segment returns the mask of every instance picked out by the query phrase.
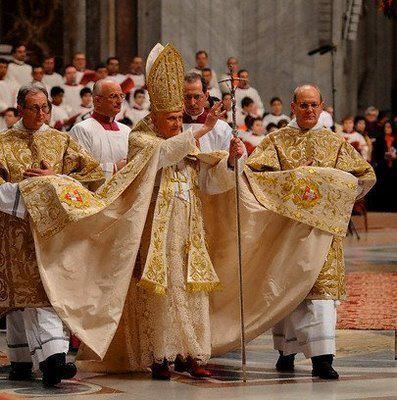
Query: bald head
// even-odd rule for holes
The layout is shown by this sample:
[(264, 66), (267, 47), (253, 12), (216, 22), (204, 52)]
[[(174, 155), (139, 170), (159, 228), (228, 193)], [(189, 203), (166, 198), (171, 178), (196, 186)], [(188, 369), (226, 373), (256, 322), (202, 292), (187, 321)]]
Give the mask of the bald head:
[(94, 84), (93, 89), (93, 95), (96, 96), (102, 96), (108, 92), (113, 92), (111, 91), (117, 90), (121, 91), (121, 89), (120, 84), (111, 79), (105, 78), (100, 80), (99, 80)]
[(317, 123), (321, 113), (323, 109), (323, 102), (321, 93), (318, 87), (314, 85), (310, 84), (306, 84), (296, 88), (294, 92), (293, 102), (291, 104), (291, 108), (296, 118), (296, 121), (299, 127), (303, 130), (308, 130), (313, 128)]
[(299, 86), (294, 90), (293, 101), (296, 103), (298, 99), (299, 95), (308, 91), (311, 93), (317, 92), (317, 93), (319, 96), (319, 101), (322, 102), (322, 96), (319, 87), (315, 85), (311, 84), (307, 84)]
[(121, 88), (120, 84), (110, 79), (106, 78), (95, 82), (93, 89), (93, 95), (94, 111), (100, 114), (110, 117), (114, 117), (120, 112), (121, 108), (121, 104), (124, 98), (124, 95)]

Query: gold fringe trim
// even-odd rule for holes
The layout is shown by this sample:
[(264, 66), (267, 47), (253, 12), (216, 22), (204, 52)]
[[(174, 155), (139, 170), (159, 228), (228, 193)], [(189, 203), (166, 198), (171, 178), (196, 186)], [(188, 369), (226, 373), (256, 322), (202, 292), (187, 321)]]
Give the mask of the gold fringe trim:
[(190, 293), (199, 292), (201, 291), (206, 292), (219, 291), (223, 289), (222, 283), (218, 282), (201, 282), (203, 283), (195, 282), (190, 282), (186, 284), (186, 291)]
[(167, 289), (163, 286), (162, 285), (146, 280), (142, 279), (138, 282), (137, 286), (138, 286), (154, 293), (155, 294), (159, 295), (164, 296), (166, 295)]

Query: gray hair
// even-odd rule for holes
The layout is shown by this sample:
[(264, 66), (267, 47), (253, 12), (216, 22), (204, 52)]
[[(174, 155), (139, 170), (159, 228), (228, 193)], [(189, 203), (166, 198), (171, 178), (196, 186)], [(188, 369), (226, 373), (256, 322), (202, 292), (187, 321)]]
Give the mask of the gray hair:
[(293, 96), (293, 102), (296, 103), (299, 92), (304, 88), (312, 88), (318, 91), (318, 92), (320, 96), (320, 101), (323, 102), (323, 100), (321, 92), (318, 86), (314, 84), (309, 84), (306, 84), (298, 86), (294, 91)]
[(379, 112), (379, 111), (376, 107), (372, 106), (369, 106), (365, 111), (365, 115), (367, 115), (371, 113), (376, 113), (376, 114), (378, 118)]
[(199, 73), (193, 72), (188, 72), (184, 77), (184, 81), (187, 83), (192, 83), (197, 81), (201, 81), (202, 77)]
[(92, 94), (93, 96), (97, 96), (101, 95), (102, 88), (105, 83), (118, 83), (113, 80), (109, 78), (104, 78), (95, 82), (93, 87)]
[(33, 95), (37, 94), (42, 93), (46, 96), (48, 102), (48, 93), (45, 87), (44, 86), (34, 85), (24, 85), (19, 89), (17, 97), (17, 105), (23, 108), (26, 106), (26, 97), (29, 95)]
[(187, 83), (193, 83), (199, 81), (200, 81), (202, 85), (202, 89), (203, 93), (206, 93), (208, 89), (208, 86), (205, 81), (202, 77), (202, 75), (196, 72), (188, 72), (184, 77), (184, 82)]

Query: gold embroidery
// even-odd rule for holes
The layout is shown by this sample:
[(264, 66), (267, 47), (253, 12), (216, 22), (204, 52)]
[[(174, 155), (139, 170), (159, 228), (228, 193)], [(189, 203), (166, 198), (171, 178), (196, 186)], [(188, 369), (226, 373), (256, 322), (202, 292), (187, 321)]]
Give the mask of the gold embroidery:
[[(162, 170), (160, 188), (155, 207), (150, 243), (144, 271), (138, 285), (161, 295), (166, 294), (167, 286), (167, 272), (169, 267), (166, 252), (168, 225), (175, 194), (174, 183), (179, 184), (179, 191), (182, 191), (181, 182), (188, 183), (187, 177), (179, 172), (177, 176), (173, 167), (167, 167)], [(189, 292), (220, 290), (221, 285), (212, 264), (205, 242), (205, 234), (202, 216), (201, 202), (199, 196), (197, 162), (188, 160), (186, 167), (193, 187), (189, 190), (190, 201), (186, 203), (190, 208), (190, 219), (183, 222), (189, 225), (189, 238), (182, 249), (187, 255), (187, 268), (186, 289)]]
[[(268, 208), (290, 218), (310, 224), (335, 235), (325, 263), (316, 283), (308, 297), (312, 299), (336, 299), (345, 297), (344, 280), (344, 265), (342, 241), (350, 216), (351, 206), (355, 199), (357, 191), (357, 182), (347, 177), (341, 171), (346, 172), (358, 178), (359, 184), (362, 189), (361, 196), (365, 195), (375, 182), (375, 175), (372, 168), (354, 149), (339, 136), (327, 130), (322, 130), (302, 132), (296, 128), (287, 127), (267, 136), (256, 149), (247, 162), (249, 181), (258, 200)], [(272, 192), (277, 191), (286, 195), (289, 199), (294, 186), (293, 181), (302, 177), (311, 182), (307, 190), (302, 188), (301, 194), (306, 193), (306, 198), (316, 198), (318, 189), (320, 196), (310, 208), (305, 207), (306, 201), (300, 201), (299, 194), (295, 199), (295, 203), (287, 200), (287, 204), (277, 202), (277, 196), (272, 196)], [(280, 178), (279, 171), (298, 170), (300, 175)], [(300, 168), (308, 159), (313, 160), (312, 166)], [(313, 183), (317, 185), (312, 193)], [(334, 173), (323, 173), (326, 171), (334, 171)], [(323, 176), (320, 180), (316, 175)]]
[[(32, 178), (23, 180), (23, 174), (26, 169), (34, 167), (41, 168), (43, 160), (47, 162), (56, 174), (70, 176), (89, 186), (98, 186), (103, 180), (103, 174), (98, 162), (95, 160), (66, 134), (53, 129), (32, 133), (17, 129), (11, 129), (0, 135), (0, 184), (7, 182), (20, 183), (21, 194), (25, 195), (22, 187), (26, 187), (32, 196), (26, 202), (30, 215), (34, 216), (33, 223), (38, 222), (51, 231), (58, 222), (62, 227), (68, 220), (66, 214), (59, 209), (60, 202), (55, 188), (47, 184), (53, 180), (60, 179), (70, 185), (71, 180), (54, 176), (42, 178)], [(30, 221), (0, 213), (0, 315), (13, 308), (49, 306), (49, 303), (39, 275)], [(42, 190), (34, 191), (40, 186)]]
[(66, 186), (63, 190), (60, 197), (61, 202), (64, 202), (70, 206), (74, 207), (81, 208), (89, 207), (91, 204), (90, 198), (86, 193), (71, 186)]

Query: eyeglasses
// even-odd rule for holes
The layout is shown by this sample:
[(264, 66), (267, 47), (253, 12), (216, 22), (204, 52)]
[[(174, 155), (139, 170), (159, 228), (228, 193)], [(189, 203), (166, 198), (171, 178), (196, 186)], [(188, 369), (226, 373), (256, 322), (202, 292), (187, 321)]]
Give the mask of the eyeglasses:
[(184, 95), (184, 99), (187, 101), (188, 101), (192, 99), (196, 100), (194, 101), (198, 101), (205, 95), (203, 94), (196, 94), (194, 95)]
[(301, 103), (297, 106), (301, 109), (304, 110), (308, 110), (309, 108), (310, 107), (315, 110), (319, 108), (320, 106), (320, 104), (316, 103)]
[(26, 109), (37, 114), (41, 111), (46, 114), (49, 113), (50, 109), (51, 108), (47, 105), (44, 105), (40, 107), (41, 106), (35, 105), (33, 106), (29, 106), (23, 107)]
[(113, 93), (108, 96), (100, 96), (98, 97), (102, 97), (112, 100), (112, 101), (120, 99), (120, 100), (124, 100), (126, 97), (126, 95), (122, 93), (121, 94)]

